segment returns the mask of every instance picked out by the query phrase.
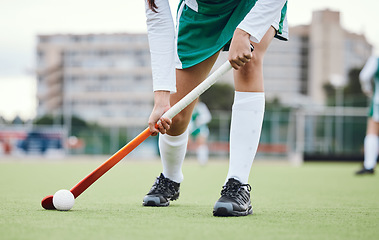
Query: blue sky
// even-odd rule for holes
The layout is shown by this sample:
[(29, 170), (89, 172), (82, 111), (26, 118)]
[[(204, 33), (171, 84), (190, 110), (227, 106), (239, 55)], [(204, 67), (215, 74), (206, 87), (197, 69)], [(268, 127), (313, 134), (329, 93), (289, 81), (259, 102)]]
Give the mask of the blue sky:
[[(142, 32), (146, 32), (144, 10), (144, 1), (138, 0), (111, 0), (103, 1), (95, 0), (2, 0), (0, 11), (0, 105), (0, 114), (8, 119), (12, 119), (17, 113), (24, 118), (31, 118), (35, 116), (36, 101), (35, 97), (36, 87), (33, 73), (36, 39), (36, 34), (75, 33)], [(289, 25), (309, 24), (313, 11), (327, 8), (341, 12), (341, 22), (345, 29), (358, 33), (364, 33), (370, 42), (375, 46), (378, 53), (379, 43), (379, 31), (377, 26), (379, 22), (379, 16), (376, 12), (379, 7), (379, 1), (373, 0), (350, 1), (342, 0), (320, 0), (316, 1), (294, 0), (289, 0), (288, 13)], [(178, 1), (169, 0), (174, 10)]]

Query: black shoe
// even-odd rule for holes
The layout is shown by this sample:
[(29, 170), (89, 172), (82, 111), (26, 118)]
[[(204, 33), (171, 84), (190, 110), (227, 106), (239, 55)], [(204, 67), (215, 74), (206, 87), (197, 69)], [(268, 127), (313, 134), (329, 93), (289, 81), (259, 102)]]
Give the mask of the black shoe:
[(230, 178), (227, 183), (223, 187), (221, 192), (221, 196), (215, 204), (214, 206), (213, 215), (216, 216), (244, 216), (254, 213), (251, 205), (250, 196), (251, 186), (248, 184), (243, 184), (234, 178)]
[(355, 173), (357, 175), (373, 174), (374, 174), (374, 171), (373, 167), (372, 169), (367, 169), (363, 167), (363, 168)]
[(161, 173), (159, 177), (156, 178), (156, 180), (151, 189), (148, 193), (144, 198), (143, 201), (143, 205), (146, 206), (155, 206), (159, 207), (168, 206), (169, 204), (169, 200), (174, 200), (178, 199), (179, 195), (179, 193), (180, 183), (177, 183), (169, 179), (164, 177), (165, 176)]

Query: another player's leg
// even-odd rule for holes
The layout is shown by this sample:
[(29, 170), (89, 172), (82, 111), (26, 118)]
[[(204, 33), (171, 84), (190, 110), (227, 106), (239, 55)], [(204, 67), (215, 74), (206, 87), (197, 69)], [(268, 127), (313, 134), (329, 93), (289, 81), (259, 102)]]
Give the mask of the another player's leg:
[(210, 131), (206, 128), (204, 128), (203, 132), (199, 135), (196, 142), (197, 144), (196, 154), (198, 162), (201, 164), (199, 165), (206, 165), (208, 161), (209, 157), (209, 151), (207, 141), (208, 132), (204, 132), (204, 131)]
[[(179, 190), (180, 184), (183, 180), (182, 167), (186, 152), (188, 140), (188, 133), (187, 128), (191, 118), (192, 112), (195, 106), (196, 102), (193, 102), (172, 119), (172, 124), (166, 135), (159, 134), (159, 147), (163, 170), (162, 174), (157, 179), (150, 191), (144, 198), (143, 205), (148, 206), (168, 206), (170, 200), (176, 200), (179, 195)], [(207, 77), (213, 65), (217, 58), (218, 54), (215, 55), (204, 61), (190, 68), (177, 70), (177, 92), (171, 95), (170, 101), (172, 106), (185, 96)]]
[(372, 174), (374, 173), (374, 171), (376, 164), (379, 151), (379, 140), (378, 136), (379, 128), (379, 123), (373, 120), (375, 119), (371, 118), (371, 116), (368, 120), (367, 125), (367, 132), (366, 136), (364, 140), (364, 161), (362, 169), (356, 172), (357, 175)]
[(244, 216), (253, 213), (250, 198), (250, 192), (251, 188), (248, 181), (250, 170), (258, 147), (263, 119), (265, 101), (263, 83), (263, 71), (262, 67), (263, 57), (269, 45), (275, 34), (275, 30), (271, 27), (259, 44), (252, 44), (255, 46), (253, 57), (241, 70), (234, 71), (235, 85), (236, 90), (234, 102), (232, 110), (232, 117), (230, 137), (230, 156), (229, 169), (226, 181), (221, 192), (221, 196), (215, 204), (213, 212), (214, 216)]

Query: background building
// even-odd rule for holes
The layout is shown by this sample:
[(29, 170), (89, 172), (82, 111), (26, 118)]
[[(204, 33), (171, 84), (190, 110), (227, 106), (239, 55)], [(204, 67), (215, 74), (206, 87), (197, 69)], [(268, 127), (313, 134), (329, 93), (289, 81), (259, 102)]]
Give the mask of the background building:
[(340, 76), (343, 80), (347, 80), (349, 71), (353, 68), (359, 68), (363, 66), (365, 62), (372, 53), (372, 45), (368, 43), (364, 35), (360, 34), (352, 33), (342, 27), (340, 21), (340, 13), (335, 11), (327, 10), (313, 12), (310, 25), (296, 26), (290, 28), (290, 41), (286, 42), (274, 40), (270, 46), (264, 60), (264, 70), (266, 93), (268, 99), (277, 98), (283, 103), (287, 105), (325, 105), (326, 99), (324, 88), (325, 84), (329, 84), (332, 76)]
[(134, 126), (145, 125), (152, 106), (152, 92), (149, 48), (146, 34), (99, 34), (77, 35), (38, 35), (37, 55), (38, 101), (38, 116), (49, 114), (56, 116), (65, 115), (66, 123), (70, 121), (70, 117), (74, 115), (90, 122), (105, 126)]
[[(38, 115), (51, 114), (57, 116), (62, 115), (66, 116), (66, 123), (70, 122), (70, 116), (75, 115), (87, 121), (106, 126), (141, 126), (146, 124), (153, 102), (149, 48), (146, 34), (132, 34), (125, 33), (121, 34), (56, 35), (38, 35), (37, 56), (38, 72)], [(324, 105), (326, 101), (324, 85), (330, 83), (331, 76), (336, 75), (346, 79), (350, 69), (363, 66), (372, 51), (372, 46), (368, 43), (363, 35), (349, 32), (341, 26), (339, 12), (327, 10), (322, 10), (313, 13), (312, 22), (308, 25), (297, 26), (290, 28), (290, 41), (286, 42), (274, 39), (264, 59), (264, 69), (266, 96), (268, 100), (278, 99), (282, 103), (289, 106), (308, 105)], [(222, 53), (214, 68), (216, 68), (227, 59), (227, 53)], [(230, 71), (221, 81), (232, 83), (232, 75)]]

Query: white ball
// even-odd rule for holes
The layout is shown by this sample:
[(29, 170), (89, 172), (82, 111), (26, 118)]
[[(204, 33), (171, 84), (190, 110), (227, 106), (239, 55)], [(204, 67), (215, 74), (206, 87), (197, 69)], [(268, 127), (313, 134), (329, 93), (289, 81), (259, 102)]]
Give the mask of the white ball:
[(53, 195), (53, 204), (56, 209), (62, 211), (66, 211), (70, 210), (73, 206), (75, 202), (75, 199), (72, 193), (68, 190), (63, 189), (58, 191)]

